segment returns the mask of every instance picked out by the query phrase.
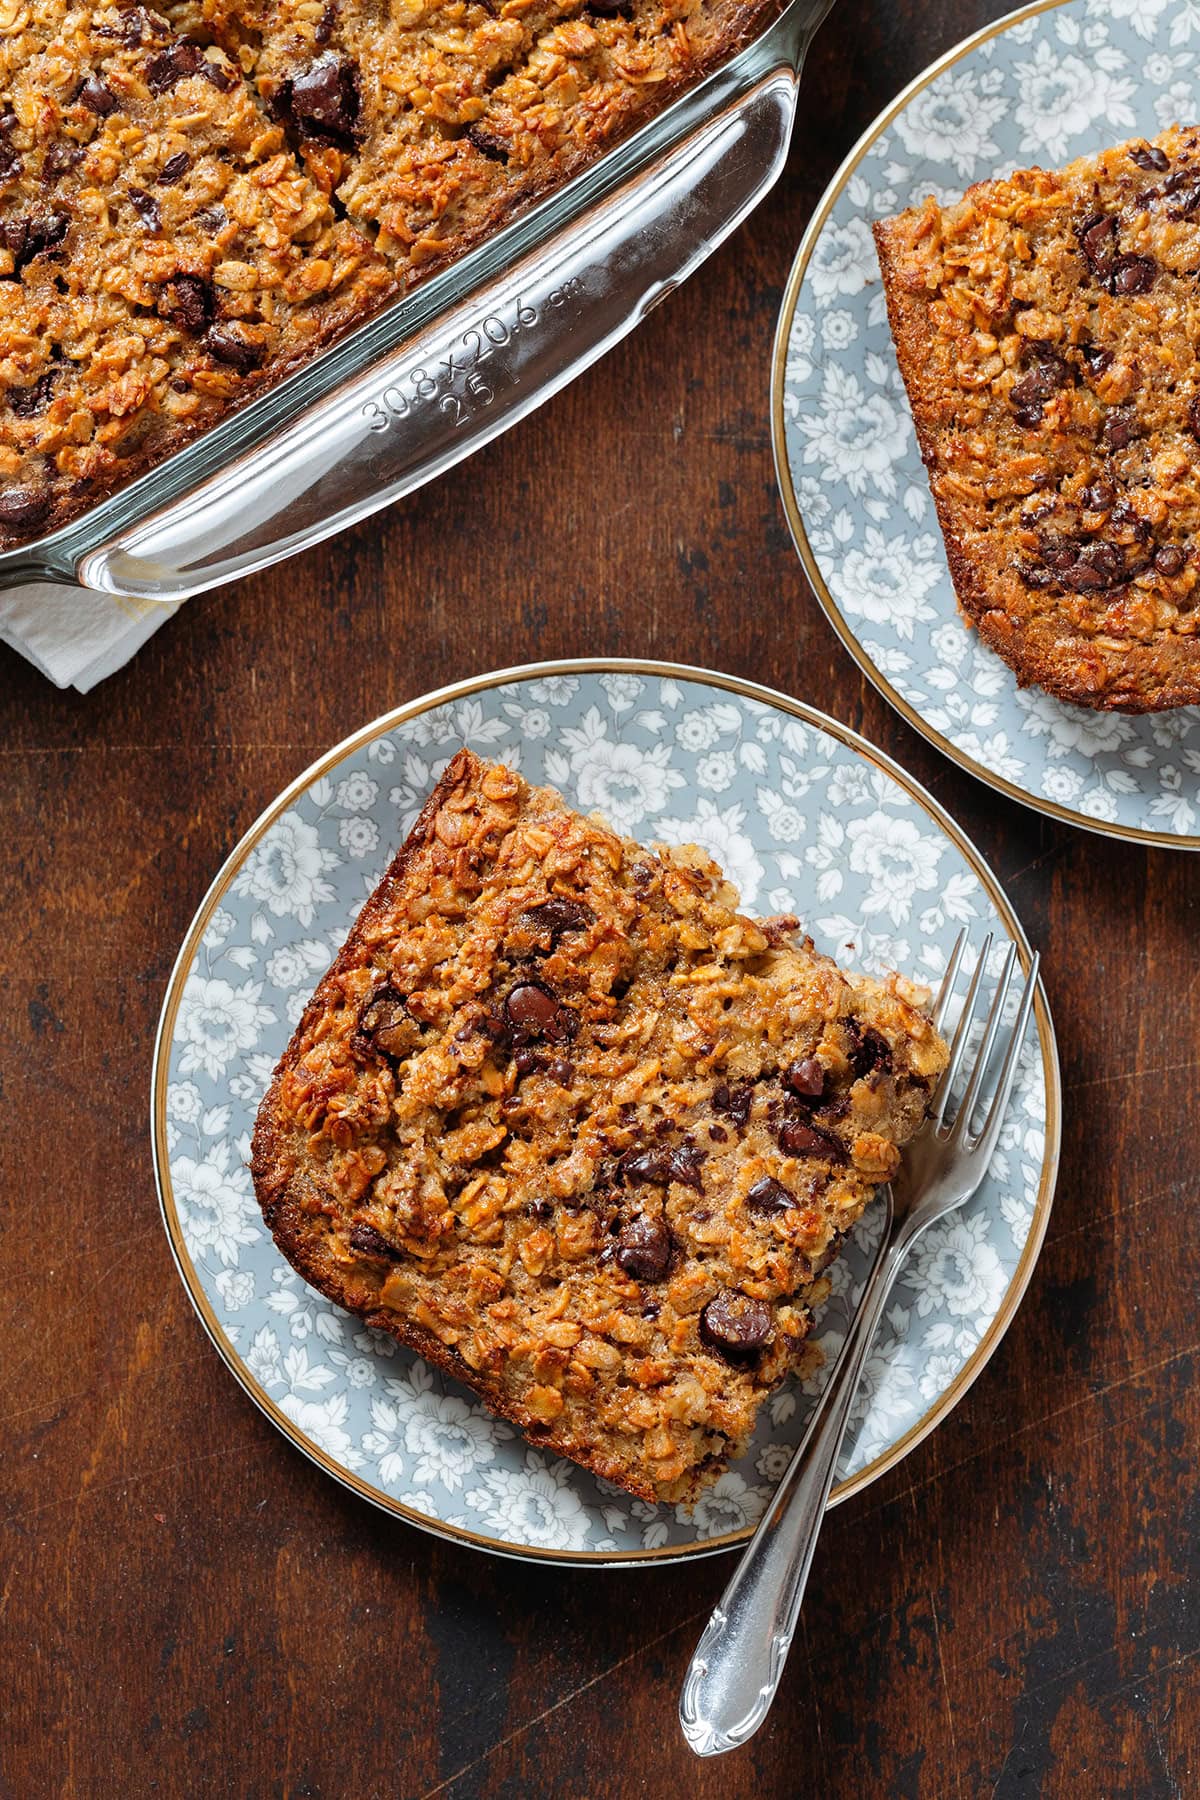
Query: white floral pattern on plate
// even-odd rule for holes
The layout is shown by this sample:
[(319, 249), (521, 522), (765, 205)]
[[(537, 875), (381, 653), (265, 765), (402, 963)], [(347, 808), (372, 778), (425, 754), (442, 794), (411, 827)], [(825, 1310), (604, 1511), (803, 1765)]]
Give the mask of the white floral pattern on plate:
[(818, 594), (864, 669), (933, 741), (986, 780), (1043, 809), (1093, 829), (1200, 848), (1200, 707), (1146, 717), (1099, 714), (1065, 705), (1034, 689), (1019, 691), (1011, 673), (959, 616), (891, 340), (869, 224), (934, 194), (952, 200), (970, 183), (1032, 163), (1053, 164), (1121, 138), (1195, 120), (1200, 112), (1199, 14), (1193, 0), (1069, 0), (1048, 12), (1017, 14), (1004, 28), (952, 55), (947, 67), (916, 90), (834, 179), (788, 285), (776, 351), (776, 453), (788, 509)]
[[(610, 1556), (702, 1549), (752, 1526), (804, 1425), (822, 1377), (784, 1387), (769, 1400), (755, 1444), (686, 1517), (680, 1509), (644, 1505), (564, 1461), (543, 1456), (469, 1394), (311, 1290), (279, 1255), (260, 1217), (245, 1164), (257, 1105), (306, 998), (450, 756), (462, 742), (561, 788), (573, 804), (602, 808), (642, 838), (707, 845), (760, 911), (795, 910), (823, 949), (875, 971), (894, 965), (936, 984), (958, 927), (1008, 933), (977, 870), (908, 789), (849, 743), (790, 712), (707, 682), (617, 671), (517, 679), (434, 705), (368, 737), (305, 787), (233, 865), (181, 979), (166, 1063), (164, 1208), (194, 1296), (207, 1302), (223, 1350), (287, 1418), (297, 1439), (378, 1499), (439, 1528), (473, 1534), (519, 1552)], [(885, 1340), (873, 1359), (840, 1473), (852, 1477), (910, 1432), (959, 1378), (1014, 1285), (1030, 1230), (1049, 1204), (1045, 1050), (1030, 1036), (1009, 1121), (985, 1186), (960, 1221), (942, 1230), (904, 1274)], [(856, 1243), (833, 1268), (833, 1294), (817, 1327), (825, 1350), (836, 1350), (859, 1288), (864, 1253)]]

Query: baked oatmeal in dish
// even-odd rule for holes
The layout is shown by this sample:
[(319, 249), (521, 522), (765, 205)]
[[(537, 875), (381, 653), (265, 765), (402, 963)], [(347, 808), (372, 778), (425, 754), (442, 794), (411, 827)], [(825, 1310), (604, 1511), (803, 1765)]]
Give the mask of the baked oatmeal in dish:
[(747, 1447), (761, 1403), (797, 1363), (825, 1287), (820, 1275), (921, 1122), (947, 1053), (925, 1010), (927, 994), (896, 975), (883, 982), (842, 972), (782, 917), (757, 923), (736, 913), (736, 894), (698, 848), (645, 850), (512, 772), (462, 751), (453, 759), (304, 1014), (258, 1114), (251, 1167), (263, 1213), (285, 1257), (324, 1294), (453, 1374), (540, 1444), (648, 1500), (691, 1500)]
[(170, 451), (272, 375), (285, 372), (395, 290), (394, 279), (366, 237), (343, 219), (290, 153), (282, 127), (269, 120), (223, 52), (182, 40), (158, 14), (139, 6), (77, 6), (58, 0), (34, 0), (22, 8), (25, 30), (0, 38), (4, 109), (0, 116), (0, 544), (40, 534)]
[(731, 51), (778, 7), (768, 0), (294, 0), (181, 0), (163, 7), (23, 0), (0, 45), (0, 550), (45, 534), (120, 487), (505, 222), (516, 209), (562, 182)]
[(874, 227), (892, 329), (960, 605), (1018, 676), (1065, 700), (1097, 709), (1151, 711), (1200, 702), (1200, 301), (1200, 129), (1173, 127), (1152, 140), (1138, 138), (1050, 173), (1036, 168), (977, 185), (952, 206), (933, 200)]

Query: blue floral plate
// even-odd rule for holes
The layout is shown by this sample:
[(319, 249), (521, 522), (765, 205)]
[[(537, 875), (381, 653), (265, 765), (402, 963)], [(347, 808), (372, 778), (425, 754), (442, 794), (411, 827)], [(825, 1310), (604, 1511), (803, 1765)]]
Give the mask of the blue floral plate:
[(970, 183), (1037, 163), (1047, 167), (1129, 136), (1200, 118), (1200, 13), (1192, 0), (1039, 0), (955, 47), (909, 86), (870, 128), (835, 175), (802, 241), (785, 294), (774, 354), (772, 415), (776, 463), (785, 509), (809, 580), (845, 646), (882, 693), (925, 736), (972, 774), (1042, 812), (1104, 834), (1175, 847), (1200, 848), (1200, 707), (1138, 717), (1069, 707), (1036, 688), (1019, 690), (1011, 670), (962, 623), (890, 336), (870, 224), (926, 198), (955, 199)]
[[(307, 1287), (276, 1250), (256, 1205), (246, 1165), (255, 1111), (305, 1002), (449, 758), (464, 742), (647, 841), (703, 844), (739, 886), (747, 910), (797, 912), (821, 948), (875, 972), (892, 966), (936, 984), (959, 928), (1028, 946), (996, 879), (953, 822), (907, 775), (851, 732), (811, 709), (751, 684), (667, 664), (561, 663), (485, 676), (411, 702), (334, 749), (279, 796), (235, 849), (200, 906), (171, 977), (156, 1047), (152, 1112), (156, 1170), (167, 1231), (186, 1287), (219, 1351), (250, 1396), (319, 1466), (396, 1516), (463, 1542), (506, 1554), (581, 1562), (671, 1558), (725, 1548), (748, 1535), (803, 1429), (822, 1377), (785, 1386), (770, 1401), (751, 1452), (692, 1511), (642, 1504), (569, 1463), (539, 1453), (467, 1392)], [(1040, 997), (1008, 1122), (987, 1180), (970, 1208), (925, 1236), (906, 1271), (861, 1392), (835, 1499), (871, 1482), (934, 1427), (977, 1375), (1009, 1323), (1030, 1275), (1050, 1210), (1058, 1148), (1059, 1076), (1050, 1017)], [(840, 1342), (864, 1267), (854, 1244), (834, 1267), (834, 1292), (817, 1325), (826, 1353)]]

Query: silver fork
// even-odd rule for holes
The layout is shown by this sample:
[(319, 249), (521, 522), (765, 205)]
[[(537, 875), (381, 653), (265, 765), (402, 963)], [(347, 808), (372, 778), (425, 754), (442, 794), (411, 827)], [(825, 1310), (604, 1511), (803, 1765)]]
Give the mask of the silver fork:
[[(684, 1735), (697, 1756), (716, 1756), (742, 1745), (763, 1722), (777, 1690), (794, 1633), (840, 1449), (865, 1362), (895, 1280), (916, 1238), (931, 1224), (963, 1205), (979, 1188), (998, 1140), (1036, 990), (1040, 957), (1033, 955), (999, 1070), (995, 1092), (977, 1132), (971, 1129), (982, 1098), (983, 1082), (997, 1045), (1017, 958), (1015, 943), (1009, 946), (960, 1104), (948, 1120), (952, 1091), (964, 1062), (993, 938), (990, 932), (983, 943), (950, 1047), (949, 1062), (931, 1102), (929, 1120), (907, 1149), (897, 1195), (885, 1188), (886, 1222), (882, 1245), (836, 1367), (802, 1441), (697, 1646), (683, 1684), (679, 1712)], [(966, 933), (958, 934), (932, 1015), (939, 1028), (946, 1019), (963, 958)]]

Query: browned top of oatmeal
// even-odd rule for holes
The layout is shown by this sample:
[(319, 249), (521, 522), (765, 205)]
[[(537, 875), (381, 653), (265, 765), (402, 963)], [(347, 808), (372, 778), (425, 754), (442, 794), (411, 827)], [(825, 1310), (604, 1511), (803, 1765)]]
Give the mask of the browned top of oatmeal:
[(1200, 313), (1194, 273), (1200, 264), (1200, 131), (1175, 127), (1152, 141), (1137, 139), (1052, 172), (1032, 170), (974, 187), (954, 206), (932, 201), (876, 228), (893, 331), (962, 606), (1021, 676), (1068, 700), (1098, 708), (1150, 710), (1200, 701), (1200, 548)]
[(285, 1255), (324, 1292), (440, 1363), (539, 1441), (647, 1498), (690, 1498), (746, 1445), (761, 1401), (798, 1360), (822, 1270), (921, 1120), (946, 1053), (911, 986), (844, 975), (782, 919), (757, 924), (735, 912), (736, 896), (700, 850), (650, 852), (567, 809), (559, 796), (460, 752), (305, 1013), (258, 1117), (252, 1167), (263, 1210)]

